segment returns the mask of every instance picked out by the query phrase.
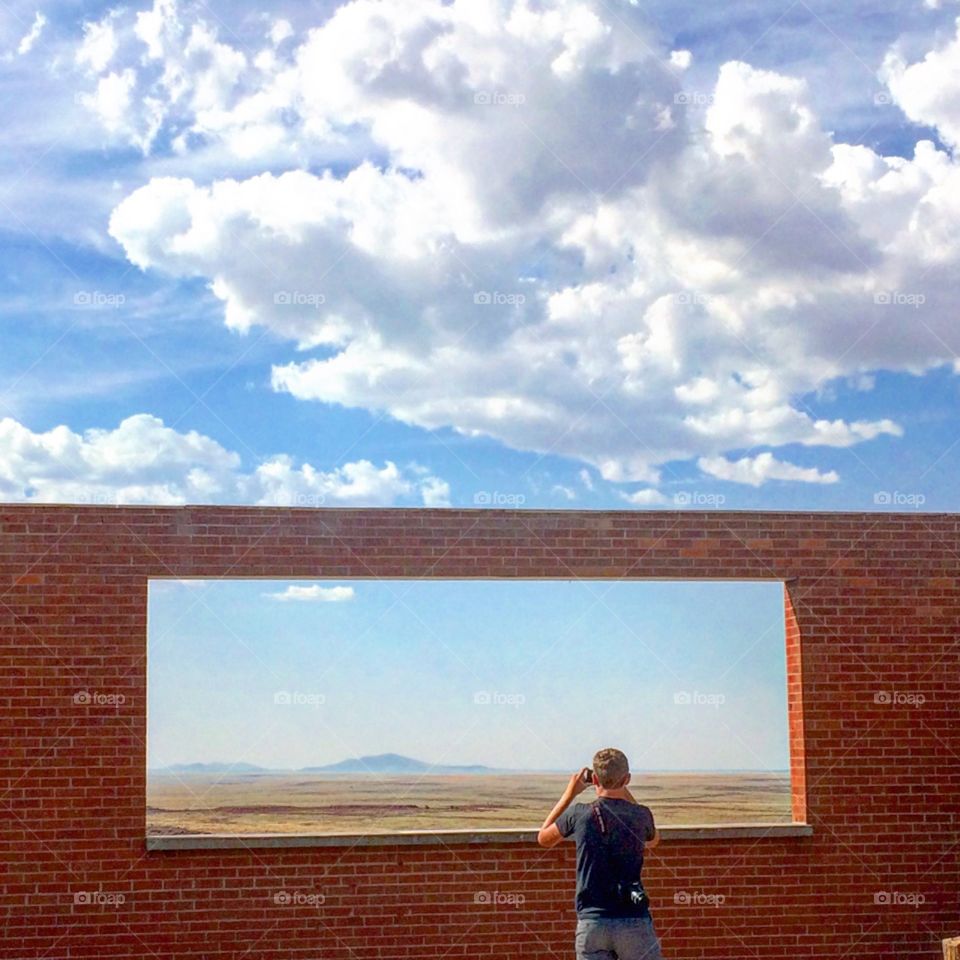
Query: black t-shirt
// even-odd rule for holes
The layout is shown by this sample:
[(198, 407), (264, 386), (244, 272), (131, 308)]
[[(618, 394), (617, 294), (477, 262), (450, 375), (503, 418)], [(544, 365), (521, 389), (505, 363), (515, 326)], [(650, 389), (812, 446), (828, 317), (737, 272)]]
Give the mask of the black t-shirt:
[(597, 800), (606, 832), (604, 836), (590, 803), (577, 803), (570, 806), (555, 822), (563, 837), (573, 836), (576, 842), (576, 888), (575, 903), (578, 918), (616, 918), (643, 915), (623, 904), (617, 892), (617, 882), (628, 883), (640, 879), (644, 856), (644, 842), (653, 839), (655, 828), (653, 815), (649, 808), (625, 799), (602, 797)]

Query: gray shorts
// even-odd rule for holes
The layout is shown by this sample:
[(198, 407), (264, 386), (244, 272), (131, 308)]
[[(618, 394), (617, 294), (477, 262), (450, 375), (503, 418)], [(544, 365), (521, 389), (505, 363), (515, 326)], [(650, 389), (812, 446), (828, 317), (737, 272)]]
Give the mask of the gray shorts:
[(663, 960), (659, 942), (651, 917), (616, 919), (578, 919), (575, 940), (577, 960)]

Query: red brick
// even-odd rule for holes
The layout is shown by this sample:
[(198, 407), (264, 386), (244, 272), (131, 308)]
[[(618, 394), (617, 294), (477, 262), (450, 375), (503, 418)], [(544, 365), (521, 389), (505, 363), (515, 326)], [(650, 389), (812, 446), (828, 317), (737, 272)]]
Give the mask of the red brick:
[[(960, 608), (956, 571), (960, 547), (960, 516), (939, 514), (688, 511), (321, 510), (248, 507), (108, 507), (23, 504), (0, 508), (0, 912), (0, 958), (303, 958), (471, 958), (523, 954), (537, 960), (572, 955), (573, 851), (504, 844), (150, 853), (144, 852), (147, 579), (154, 577), (334, 577), (763, 578), (785, 581), (787, 688), (794, 814), (814, 826), (812, 838), (665, 842), (648, 858), (648, 879), (665, 954), (671, 958), (829, 960), (846, 957), (940, 958), (939, 939), (960, 934), (960, 889), (954, 849), (960, 804)], [(86, 689), (122, 692), (127, 701), (116, 709), (76, 710), (72, 693)], [(271, 893), (281, 889), (325, 892), (324, 907), (276, 908)], [(525, 893), (525, 905), (484, 908), (472, 902), (477, 889)], [(122, 906), (75, 905), (74, 892), (123, 893)], [(675, 904), (675, 892), (722, 893), (724, 906)], [(923, 705), (903, 707), (881, 701), (877, 695), (923, 695)], [(917, 898), (911, 906), (874, 903), (882, 893)]]

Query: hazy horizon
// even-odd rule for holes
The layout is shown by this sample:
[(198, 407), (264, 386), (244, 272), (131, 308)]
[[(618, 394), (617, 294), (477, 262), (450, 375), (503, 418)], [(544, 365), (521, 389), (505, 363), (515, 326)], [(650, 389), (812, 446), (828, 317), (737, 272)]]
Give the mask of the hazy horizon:
[[(163, 773), (173, 768), (198, 765), (231, 767), (245, 765), (258, 767), (254, 774), (287, 773), (297, 773), (308, 771), (315, 776), (384, 776), (375, 772), (353, 771), (336, 771), (310, 770), (311, 764), (304, 767), (262, 767), (242, 761), (196, 760), (174, 761), (166, 766), (147, 766), (148, 773)], [(702, 767), (704, 768), (632, 768), (633, 775), (668, 773), (790, 773), (789, 767), (777, 768), (762, 767), (738, 768)], [(494, 774), (553, 774), (558, 775), (569, 774), (574, 771), (566, 768), (509, 768), (483, 767), (484, 771)], [(423, 774), (437, 776), (447, 775), (442, 772)], [(239, 770), (240, 774), (251, 771)], [(475, 766), (469, 763), (461, 766)], [(448, 775), (462, 775), (454, 772)]]

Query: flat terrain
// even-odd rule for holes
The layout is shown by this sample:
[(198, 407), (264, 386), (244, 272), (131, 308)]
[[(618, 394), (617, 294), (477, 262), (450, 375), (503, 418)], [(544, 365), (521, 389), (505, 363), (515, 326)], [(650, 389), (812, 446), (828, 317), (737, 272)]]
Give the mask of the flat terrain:
[[(567, 776), (540, 773), (484, 775), (356, 775), (282, 774), (176, 775), (151, 773), (148, 779), (147, 832), (151, 835), (214, 833), (283, 833), (287, 834), (386, 833), (411, 830), (517, 828), (537, 828), (562, 792)], [(777, 773), (636, 773), (630, 788), (637, 800), (650, 806), (659, 825), (738, 823), (782, 823), (791, 821), (790, 776)], [(592, 788), (580, 796), (587, 801), (596, 796)]]

